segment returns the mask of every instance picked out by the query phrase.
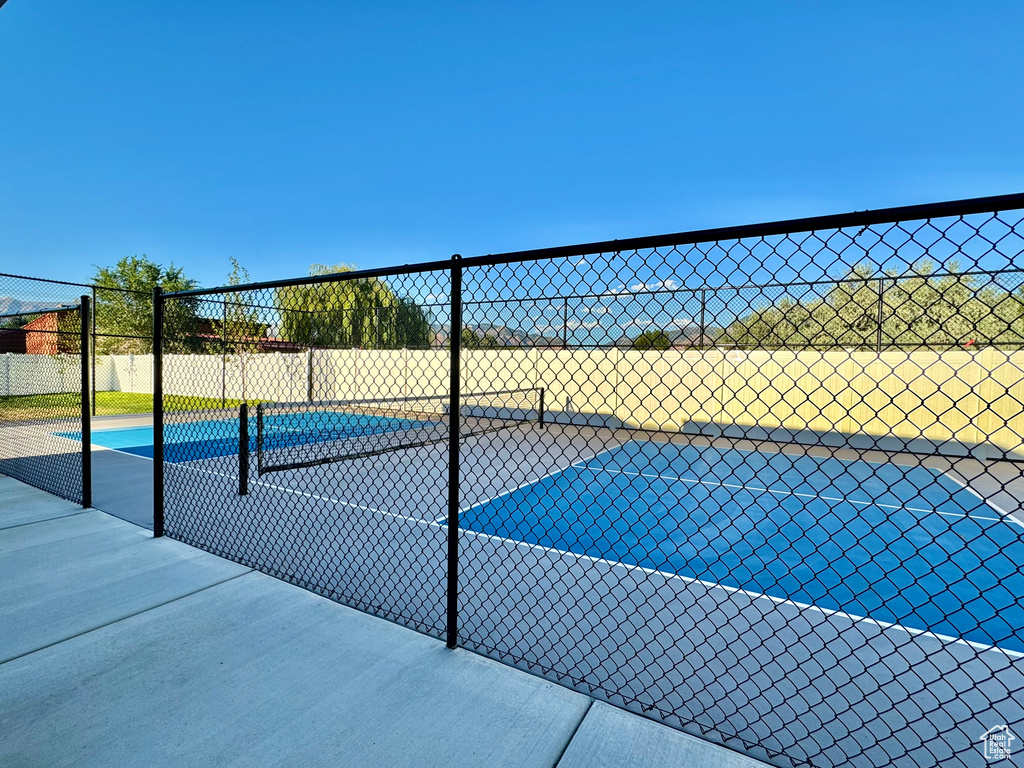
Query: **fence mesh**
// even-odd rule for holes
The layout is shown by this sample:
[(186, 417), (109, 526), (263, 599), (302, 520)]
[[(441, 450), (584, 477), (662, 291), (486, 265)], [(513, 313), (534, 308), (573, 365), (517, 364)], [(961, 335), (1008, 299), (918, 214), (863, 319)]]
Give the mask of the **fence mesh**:
[[(386, 272), (167, 296), (163, 329), (165, 453), (163, 501), (168, 534), (344, 602), (539, 674), (636, 712), (783, 766), (985, 765), (987, 734), (1024, 728), (1024, 349), (1024, 203), (1006, 211), (944, 206), (903, 218), (718, 234), (452, 261), (431, 271)], [(527, 423), (442, 442), (337, 462), (258, 474), (259, 414), (307, 403), (425, 397), (462, 403), (461, 393), (543, 389), (544, 428)], [(298, 421), (299, 444), (330, 438), (326, 430)]]
[(91, 328), (92, 358), (91, 402), (93, 415), (100, 416), (147, 413), (152, 412), (152, 333), (153, 323), (152, 294), (107, 287), (96, 286), (92, 289), (94, 312)]
[(0, 472), (78, 504), (83, 501), (83, 468), (81, 444), (72, 437), (82, 429), (81, 375), (82, 371), (80, 298), (83, 290), (78, 286), (0, 275)]
[[(447, 514), (447, 441), (353, 458), (341, 453), (336, 429), (343, 418), (348, 426), (372, 424), (371, 434), (407, 432), (411, 414), (383, 414), (378, 401), (360, 406), (350, 401), (417, 398), (443, 418), (450, 372), (447, 352), (450, 275), (445, 272), (425, 272), (386, 279), (352, 280), (237, 291), (192, 298), (168, 296), (164, 303), (163, 371), (165, 442), (164, 515), (167, 534), (301, 585), (323, 595), (438, 636), (444, 635), (445, 529), (435, 521)], [(246, 497), (237, 494), (242, 455), (250, 480)], [(258, 420), (263, 413), (271, 444), (260, 446)], [(347, 460), (322, 464), (322, 451), (333, 451)], [(258, 478), (257, 456), (267, 453), (267, 471)], [(246, 418), (242, 448), (241, 404), (253, 405)], [(311, 464), (270, 473), (280, 463)]]

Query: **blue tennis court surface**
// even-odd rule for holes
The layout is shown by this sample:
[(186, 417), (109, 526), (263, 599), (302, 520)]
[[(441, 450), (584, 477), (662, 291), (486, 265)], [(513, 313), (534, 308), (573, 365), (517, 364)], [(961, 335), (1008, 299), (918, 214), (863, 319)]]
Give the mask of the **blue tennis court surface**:
[(951, 479), (929, 468), (634, 441), (460, 513), (460, 528), (656, 570), (984, 644), (1024, 653), (1024, 608), (1017, 599), (1024, 594), (1024, 548), (1023, 529)]
[[(265, 449), (315, 444), (416, 428), (432, 422), (345, 412), (304, 412), (274, 415), (265, 423)], [(219, 419), (182, 422), (164, 422), (164, 457), (166, 462), (177, 463), (239, 454), (239, 419)], [(150, 458), (153, 454), (153, 427), (131, 427), (93, 431), (91, 438), (92, 444)], [(249, 450), (256, 451), (257, 430), (255, 415), (248, 418)], [(59, 436), (81, 441), (81, 432), (61, 432)]]

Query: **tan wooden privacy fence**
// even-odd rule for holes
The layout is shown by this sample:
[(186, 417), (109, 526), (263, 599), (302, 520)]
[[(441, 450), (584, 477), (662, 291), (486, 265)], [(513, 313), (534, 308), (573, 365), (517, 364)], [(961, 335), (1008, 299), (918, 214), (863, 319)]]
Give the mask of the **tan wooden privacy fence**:
[[(952, 454), (1016, 451), (1024, 447), (1024, 352), (985, 348), (979, 351), (888, 351), (884, 352), (760, 350), (756, 351), (496, 350), (465, 350), (463, 360), (463, 389), (468, 392), (544, 386), (551, 420), (712, 434), (934, 451)], [(316, 350), (311, 354), (276, 353), (228, 357), (225, 365), (219, 355), (165, 355), (165, 393), (170, 394), (291, 401), (307, 399), (311, 362), (313, 400), (333, 400), (440, 395), (448, 390), (448, 352), (444, 350)], [(151, 393), (151, 356), (100, 358), (96, 372), (109, 371), (100, 388)]]

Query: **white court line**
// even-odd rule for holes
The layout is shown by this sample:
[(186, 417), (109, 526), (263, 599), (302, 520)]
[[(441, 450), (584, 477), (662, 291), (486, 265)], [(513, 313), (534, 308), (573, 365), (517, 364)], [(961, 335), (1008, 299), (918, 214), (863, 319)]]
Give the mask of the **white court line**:
[(772, 489), (762, 487), (703, 480), (656, 474), (610, 469), (603, 467), (581, 467), (592, 471), (674, 481), (769, 493), (838, 502), (845, 502), (865, 506), (875, 506), (884, 508), (922, 513), (932, 513), (941, 515), (999, 522), (1002, 518), (995, 518), (957, 513), (944, 512), (939, 510), (908, 507), (872, 502), (868, 502), (845, 498), (827, 496)]
[[(376, 513), (411, 522), (427, 524), (433, 524), (432, 521), (420, 518), (416, 518), (367, 506), (344, 501), (333, 497), (320, 494), (310, 493), (254, 479), (253, 485), (279, 490), (313, 499), (325, 501), (362, 510)], [(190, 470), (221, 477), (237, 482), (238, 476), (196, 467), (188, 467)]]
[(135, 458), (151, 461), (153, 461), (152, 457), (133, 453), (120, 449), (92, 444), (90, 448), (94, 449), (98, 448), (102, 450), (116, 452), (121, 454), (131, 456)]
[[(823, 608), (814, 605), (703, 580), (695, 577), (690, 577), (577, 553), (465, 529), (460, 533), (507, 543), (561, 556), (568, 556), (579, 561), (587, 561), (636, 570), (652, 575), (701, 585), (707, 589), (720, 589), (728, 593), (741, 594), (753, 599), (767, 599), (778, 605), (791, 605), (799, 609), (817, 612), (827, 617), (838, 616), (856, 623), (872, 624), (883, 629), (899, 629), (912, 636), (928, 636), (945, 643), (959, 643), (979, 650), (1001, 652), (1014, 659), (1024, 659), (1024, 653), (972, 641), (849, 613), (845, 611)], [(420, 519), (350, 503), (329, 497), (301, 492), (286, 488), (256, 481), (261, 485), (382, 514), (417, 524), (442, 528), (436, 521)], [(196, 467), (189, 467), (194, 470), (227, 478), (237, 482), (237, 477)], [(569, 466), (574, 467), (615, 449), (608, 449), (586, 459), (582, 459)], [(566, 468), (549, 472), (545, 477), (563, 472)], [(467, 509), (472, 509), (487, 502), (482, 502)], [(533, 483), (524, 483), (520, 488)], [(509, 490), (504, 495), (514, 492)]]
[(982, 501), (990, 507), (1003, 518), (1024, 528), (1024, 522), (1022, 522), (1012, 515), (981, 495), (967, 484), (952, 474), (953, 469), (939, 474), (952, 480), (964, 489)]
[(115, 433), (143, 429), (147, 429), (152, 430), (153, 426), (149, 425), (126, 426), (105, 428), (96, 426), (94, 421), (92, 432), (95, 435), (101, 433)]
[(753, 599), (767, 599), (778, 605), (791, 605), (799, 609), (817, 612), (829, 617), (838, 616), (856, 623), (872, 624), (884, 629), (896, 629), (901, 630), (912, 636), (925, 636), (934, 638), (945, 643), (960, 643), (979, 650), (1002, 653), (1013, 659), (1024, 659), (1024, 653), (999, 647), (995, 645), (981, 643), (951, 636), (858, 615), (835, 609), (822, 608), (815, 605), (777, 597), (764, 593), (759, 593), (718, 583), (705, 581), (699, 578), (672, 573), (587, 555), (582, 555), (572, 552), (465, 529), (461, 531), (462, 536), (468, 534), (528, 548), (546, 553), (569, 556), (577, 560), (586, 561), (625, 568), (668, 579), (676, 579), (687, 583), (700, 584), (708, 590), (719, 589), (734, 594), (741, 594)]
[[(514, 488), (503, 492), (493, 497), (488, 498), (469, 507), (464, 508), (460, 508), (460, 513), (467, 512), (502, 498), (509, 496), (517, 491), (529, 486), (534, 485), (547, 478), (565, 472), (567, 469), (577, 467), (586, 463), (602, 455), (609, 453), (622, 447), (622, 444), (613, 448), (600, 451), (591, 456), (579, 459), (575, 462), (569, 465), (555, 469), (540, 477), (528, 480)], [(447, 520), (447, 516), (439, 519)]]

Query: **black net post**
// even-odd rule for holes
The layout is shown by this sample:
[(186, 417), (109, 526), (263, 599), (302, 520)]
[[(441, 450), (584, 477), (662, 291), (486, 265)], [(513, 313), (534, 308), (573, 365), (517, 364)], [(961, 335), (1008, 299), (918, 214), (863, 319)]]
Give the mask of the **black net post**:
[(698, 348), (704, 351), (706, 344), (706, 338), (707, 334), (706, 323), (706, 289), (700, 289), (700, 309), (698, 331)]
[(880, 277), (878, 281), (878, 302), (876, 324), (877, 324), (876, 345), (878, 355), (883, 351), (883, 337), (884, 315), (884, 279)]
[(227, 337), (228, 315), (227, 301), (224, 299), (222, 310), (221, 332), (220, 336), (221, 352), (221, 407), (226, 409), (226, 393), (227, 389), (226, 382), (227, 350)]
[(153, 509), (154, 537), (162, 537), (164, 532), (164, 442), (163, 385), (163, 325), (164, 303), (161, 289), (158, 285), (153, 292), (153, 476), (154, 490)]
[(81, 392), (81, 424), (82, 438), (81, 442), (82, 460), (82, 506), (87, 509), (92, 505), (91, 449), (90, 358), (91, 315), (90, 296), (82, 295), (80, 302), (80, 324)]
[(90, 351), (91, 375), (92, 373), (90, 394), (91, 398), (91, 411), (92, 415), (96, 415), (97, 407), (96, 382), (96, 336), (97, 332), (96, 309), (96, 289), (94, 286), (91, 291), (91, 309), (90, 313), (91, 321), (91, 340)]
[(314, 382), (313, 363), (313, 350), (311, 346), (307, 351), (306, 355), (307, 369), (307, 379), (306, 383), (307, 387), (307, 398), (308, 402), (313, 402), (313, 386)]
[(263, 411), (260, 403), (257, 403), (256, 418), (256, 450), (257, 464), (256, 468), (258, 477), (262, 476), (263, 472), (263, 456), (261, 447), (263, 442)]
[(458, 641), (458, 578), (459, 530), (460, 428), (460, 392), (462, 316), (462, 271), (460, 257), (457, 253), (452, 257), (451, 282), (450, 352), (448, 486), (448, 509), (447, 532), (448, 537), (447, 568), (447, 633), (446, 644), (449, 649), (456, 649)]
[(240, 404), (239, 413), (239, 487), (238, 491), (240, 496), (248, 495), (249, 453), (248, 406), (246, 401)]
[(563, 337), (562, 341), (564, 346), (568, 349), (569, 343), (569, 303), (567, 297), (563, 302), (562, 322), (563, 332)]

